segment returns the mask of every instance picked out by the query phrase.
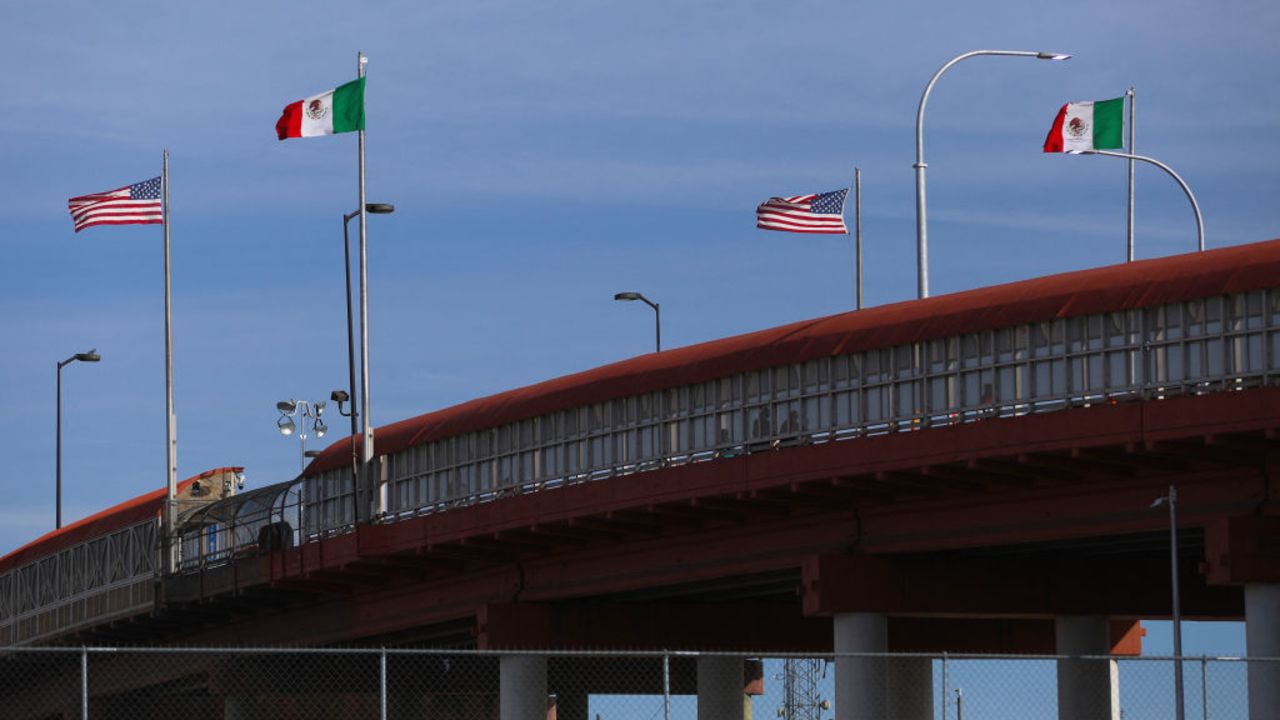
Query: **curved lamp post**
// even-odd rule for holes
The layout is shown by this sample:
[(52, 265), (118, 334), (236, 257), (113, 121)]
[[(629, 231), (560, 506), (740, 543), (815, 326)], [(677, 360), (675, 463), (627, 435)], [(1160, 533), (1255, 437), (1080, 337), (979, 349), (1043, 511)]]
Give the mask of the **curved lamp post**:
[(56, 433), (56, 494), (55, 529), (60, 529), (62, 525), (62, 501), (61, 434), (61, 371), (63, 367), (76, 361), (87, 362), (99, 362), (102, 358), (96, 353), (96, 349), (91, 349), (90, 351), (76, 354), (65, 360), (57, 363), (56, 384), (57, 388)]
[[(1201, 212), (1197, 202), (1189, 187), (1181, 177), (1170, 167), (1162, 162), (1150, 157), (1129, 153), (1116, 152), (1104, 150), (1087, 150), (1072, 154), (1093, 155), (1098, 155), (1122, 158), (1132, 161), (1142, 161), (1157, 166), (1171, 176), (1179, 185), (1187, 197), (1192, 207), (1197, 224), (1198, 242), (1197, 251), (1204, 251), (1205, 247), (1203, 222)], [(1130, 244), (1129, 255), (1129, 260), (1132, 260), (1132, 244)]]
[(615, 301), (634, 301), (639, 300), (649, 305), (655, 311), (655, 352), (661, 352), (660, 311), (660, 305), (651, 301), (640, 293), (636, 292), (621, 292), (614, 295)]
[(933, 76), (925, 88), (918, 106), (916, 125), (916, 161), (913, 166), (916, 171), (916, 202), (918, 273), (918, 297), (923, 298), (928, 297), (927, 222), (925, 183), (925, 170), (927, 166), (924, 159), (923, 128), (924, 113), (929, 94), (942, 74), (958, 62), (972, 57), (985, 55), (1002, 56), (1029, 57), (1044, 60), (1068, 60), (1072, 55), (1058, 53), (1027, 51), (997, 50), (975, 50), (957, 56), (942, 66)]

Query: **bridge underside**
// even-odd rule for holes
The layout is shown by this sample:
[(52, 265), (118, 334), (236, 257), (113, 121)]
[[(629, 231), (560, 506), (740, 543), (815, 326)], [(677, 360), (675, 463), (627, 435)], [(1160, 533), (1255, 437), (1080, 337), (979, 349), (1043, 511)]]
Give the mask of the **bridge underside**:
[(1049, 652), (1054, 649), (1053, 617), (1080, 614), (1109, 616), (1115, 652), (1135, 652), (1140, 639), (1132, 620), (1170, 615), (1168, 513), (1149, 506), (1173, 484), (1178, 487), (1183, 614), (1192, 619), (1242, 619), (1244, 583), (1280, 583), (1280, 510), (1269, 479), (1280, 467), (1280, 389), (1265, 389), (1092, 407), (816, 445), (783, 448), (520, 495), (359, 530), (164, 582), (157, 612), (68, 635), (66, 643), (289, 643), (421, 644), (491, 648), (723, 648), (831, 651), (831, 615), (871, 611), (889, 616), (889, 650)]

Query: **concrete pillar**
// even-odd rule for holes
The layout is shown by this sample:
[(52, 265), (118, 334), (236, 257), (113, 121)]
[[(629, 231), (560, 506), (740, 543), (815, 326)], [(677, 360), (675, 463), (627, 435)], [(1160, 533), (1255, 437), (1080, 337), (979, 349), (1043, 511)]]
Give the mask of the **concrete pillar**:
[[(1058, 714), (1059, 720), (1096, 720), (1106, 718), (1119, 720), (1119, 702), (1118, 683), (1113, 682), (1112, 664), (1110, 660), (1083, 660), (1067, 659), (1058, 661), (1057, 674)], [(1084, 616), (1059, 616), (1055, 618), (1056, 653), (1062, 655), (1090, 655), (1105, 656), (1110, 654), (1109, 623), (1105, 616), (1088, 615)]]
[(547, 682), (547, 661), (545, 656), (533, 655), (505, 655), (500, 658), (499, 720), (546, 720), (548, 705)]
[(835, 702), (836, 720), (877, 720), (887, 716), (887, 674), (884, 658), (839, 657), (843, 653), (887, 653), (887, 616), (877, 613), (843, 613), (833, 616), (835, 664)]
[[(890, 717), (900, 720), (930, 720), (934, 717), (933, 702), (932, 660), (928, 658), (857, 658), (836, 656), (835, 665), (835, 706), (836, 720), (869, 720)], [(876, 613), (844, 613), (833, 616), (834, 653), (887, 653), (887, 616)]]
[(697, 661), (697, 720), (744, 720), (744, 658), (729, 656), (698, 656)]
[[(1250, 583), (1245, 585), (1246, 651), (1249, 657), (1280, 657), (1280, 584), (1270, 583)], [(1254, 720), (1280, 718), (1280, 662), (1250, 662), (1247, 673), (1249, 719)]]

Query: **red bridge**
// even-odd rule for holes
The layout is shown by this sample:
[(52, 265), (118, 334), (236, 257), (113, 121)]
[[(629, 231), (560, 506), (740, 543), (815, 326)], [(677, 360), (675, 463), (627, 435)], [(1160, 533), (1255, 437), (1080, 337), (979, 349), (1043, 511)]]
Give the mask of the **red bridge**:
[[(222, 468), (182, 483), (181, 559), (175, 573), (162, 572), (161, 492), (146, 495), (45, 536), (0, 560), (0, 643), (341, 643), (502, 648), (680, 648), (838, 652), (916, 651), (1135, 654), (1141, 647), (1139, 619), (1171, 616), (1169, 514), (1151, 502), (1177, 487), (1181, 612), (1195, 619), (1246, 620), (1249, 655), (1280, 657), (1280, 439), (1280, 240), (1060, 275), (836, 315), (636, 358), (379, 427), (370, 473), (354, 473), (355, 437), (334, 442), (297, 480), (237, 493), (237, 468)], [(933, 717), (929, 696), (859, 699), (855, 665), (837, 663), (837, 708), (842, 719), (892, 702), (904, 717)], [(1251, 714), (1280, 718), (1279, 666), (1249, 668)], [(1059, 675), (1086, 694), (1110, 692), (1104, 677)], [(927, 663), (909, 670), (929, 688)]]

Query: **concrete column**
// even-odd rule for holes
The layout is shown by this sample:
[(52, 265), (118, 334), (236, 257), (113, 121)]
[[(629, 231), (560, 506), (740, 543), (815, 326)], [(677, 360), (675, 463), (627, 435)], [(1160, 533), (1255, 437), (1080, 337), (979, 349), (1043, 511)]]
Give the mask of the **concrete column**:
[[(1113, 681), (1111, 660), (1067, 660), (1058, 660), (1057, 674), (1058, 714), (1059, 720), (1096, 720), (1102, 718), (1119, 719), (1118, 684)], [(1090, 655), (1105, 656), (1110, 654), (1109, 625), (1106, 616), (1059, 616), (1055, 618), (1056, 652), (1061, 655)]]
[(547, 661), (545, 656), (533, 655), (503, 655), (500, 662), (499, 720), (546, 720), (548, 705), (547, 682)]
[[(1250, 583), (1245, 585), (1246, 649), (1248, 657), (1280, 657), (1280, 584), (1268, 583)], [(1280, 718), (1280, 662), (1250, 662), (1247, 671), (1249, 716), (1251, 720)]]
[(697, 720), (744, 720), (744, 662), (742, 657), (722, 656), (698, 656), (697, 661)]
[(887, 616), (877, 613), (844, 613), (833, 616), (835, 663), (835, 708), (836, 720), (878, 720), (887, 716), (887, 674), (884, 658), (839, 657), (843, 653), (887, 653)]
[[(836, 693), (835, 708), (837, 720), (867, 720), (891, 717), (897, 720), (933, 720), (933, 699), (932, 660), (928, 658), (836, 658), (835, 676)], [(835, 653), (887, 653), (887, 616), (876, 613), (846, 613), (833, 616)]]

